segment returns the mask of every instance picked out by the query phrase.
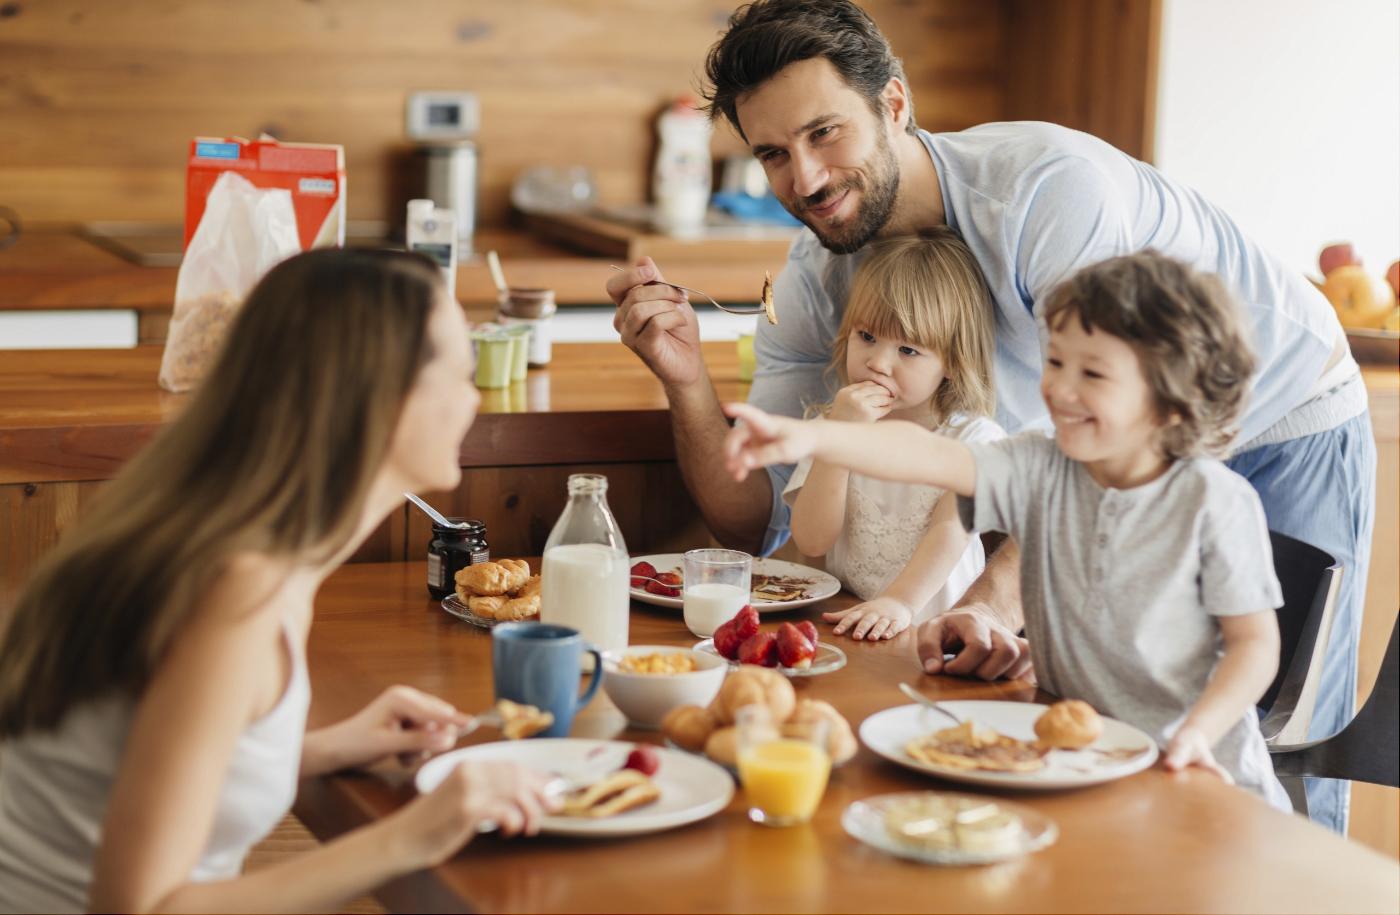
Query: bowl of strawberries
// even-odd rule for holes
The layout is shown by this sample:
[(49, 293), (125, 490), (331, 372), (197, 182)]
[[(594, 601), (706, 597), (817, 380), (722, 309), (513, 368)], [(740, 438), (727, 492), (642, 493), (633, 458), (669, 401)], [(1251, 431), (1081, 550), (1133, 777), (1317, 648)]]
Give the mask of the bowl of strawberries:
[(760, 625), (758, 612), (747, 604), (732, 618), (719, 626), (712, 637), (696, 644), (695, 649), (698, 653), (716, 655), (729, 661), (731, 668), (747, 664), (775, 669), (789, 677), (810, 676), (829, 673), (846, 666), (846, 655), (840, 648), (820, 641), (815, 625), (810, 621), (784, 622), (774, 627), (765, 628)]

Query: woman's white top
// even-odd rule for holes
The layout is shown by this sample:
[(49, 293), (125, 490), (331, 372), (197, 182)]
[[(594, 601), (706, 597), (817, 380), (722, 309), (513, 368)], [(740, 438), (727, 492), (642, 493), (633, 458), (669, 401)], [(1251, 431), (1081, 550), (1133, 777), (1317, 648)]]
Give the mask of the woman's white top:
[[(929, 528), (934, 508), (946, 491), (938, 487), (890, 482), (851, 472), (848, 483), (844, 523), (835, 543), (826, 555), (826, 569), (863, 600), (871, 600), (882, 593), (910, 561)], [(950, 608), (985, 568), (985, 555), (980, 538), (974, 534), (940, 590), (921, 608), (915, 608), (914, 623), (922, 622)], [(991, 418), (967, 417), (959, 414), (932, 431), (965, 442), (989, 442), (1005, 438), (1005, 433)], [(809, 457), (798, 464), (782, 495), (791, 507), (813, 464)]]
[[(52, 732), (30, 732), (0, 745), (0, 912), (80, 912), (88, 910), (89, 889), (108, 799), (120, 766), (135, 706), (130, 698), (113, 696), (75, 707)], [(305, 660), (298, 641), (284, 624), (284, 639), (292, 663), (288, 684), (276, 705), (239, 735), (220, 790), (213, 826), (190, 880), (211, 881), (238, 876), (248, 850), (267, 835), (290, 809), (295, 796), (310, 693)]]

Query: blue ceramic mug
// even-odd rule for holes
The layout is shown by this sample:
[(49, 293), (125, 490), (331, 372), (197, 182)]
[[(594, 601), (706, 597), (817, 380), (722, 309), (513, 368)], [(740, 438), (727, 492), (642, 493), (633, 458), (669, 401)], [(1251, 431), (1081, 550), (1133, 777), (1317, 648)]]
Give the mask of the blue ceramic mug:
[[(495, 697), (534, 706), (553, 713), (555, 723), (537, 736), (548, 737), (567, 737), (576, 712), (590, 701), (600, 685), (603, 667), (601, 651), (584, 641), (578, 630), (563, 626), (533, 622), (501, 623), (492, 629), (492, 651)], [(583, 694), (579, 695), (579, 682), (582, 671), (582, 655), (586, 651), (595, 657), (593, 676)]]

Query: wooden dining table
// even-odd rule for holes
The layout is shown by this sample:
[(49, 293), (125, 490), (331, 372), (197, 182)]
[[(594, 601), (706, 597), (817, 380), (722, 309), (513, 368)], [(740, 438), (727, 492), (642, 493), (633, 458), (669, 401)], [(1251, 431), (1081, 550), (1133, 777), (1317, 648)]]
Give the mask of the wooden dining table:
[[(385, 884), (374, 895), (393, 911), (576, 912), (1395, 912), (1400, 909), (1400, 865), (1296, 816), (1275, 811), (1258, 798), (1199, 769), (1170, 774), (1158, 766), (1126, 778), (1081, 790), (999, 794), (1032, 808), (1058, 824), (1059, 839), (1047, 849), (1002, 864), (942, 868), (891, 857), (848, 836), (840, 824), (844, 809), (855, 800), (898, 790), (976, 790), (897, 766), (862, 746), (854, 760), (834, 770), (820, 807), (809, 825), (774, 829), (749, 822), (742, 790), (716, 815), (688, 826), (632, 838), (477, 837), (447, 862)], [(448, 615), (427, 592), (425, 562), (344, 565), (325, 582), (318, 596), (307, 652), (313, 691), (309, 727), (324, 725), (354, 712), (389, 685), (402, 682), (435, 694), (470, 712), (492, 705), (491, 633)], [(793, 680), (799, 696), (829, 700), (858, 729), (863, 718), (907, 701), (897, 687), (907, 680), (929, 698), (1048, 701), (1032, 684), (922, 675), (916, 662), (913, 632), (875, 644), (832, 637), (819, 612), (851, 605), (855, 598), (843, 593), (813, 606), (764, 616), (764, 623), (813, 618), (827, 641), (839, 641), (849, 662), (837, 672)], [(323, 842), (390, 814), (414, 796), (411, 772), (391, 770), (304, 780), (294, 811)], [(601, 690), (575, 721), (571, 736), (660, 744), (659, 732), (632, 730)], [(678, 611), (634, 602), (630, 622), (631, 644), (693, 645)]]

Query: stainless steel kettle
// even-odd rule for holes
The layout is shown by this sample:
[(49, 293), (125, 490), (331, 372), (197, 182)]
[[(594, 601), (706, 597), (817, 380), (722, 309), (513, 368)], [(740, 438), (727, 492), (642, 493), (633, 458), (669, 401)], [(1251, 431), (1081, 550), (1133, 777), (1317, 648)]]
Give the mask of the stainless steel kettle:
[(471, 140), (447, 140), (422, 144), (419, 148), (423, 159), (424, 197), (433, 201), (436, 207), (451, 209), (457, 216), (458, 258), (464, 258), (472, 254), (475, 223), (478, 174), (477, 147)]

